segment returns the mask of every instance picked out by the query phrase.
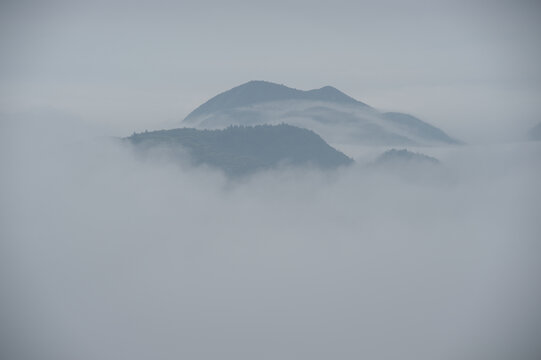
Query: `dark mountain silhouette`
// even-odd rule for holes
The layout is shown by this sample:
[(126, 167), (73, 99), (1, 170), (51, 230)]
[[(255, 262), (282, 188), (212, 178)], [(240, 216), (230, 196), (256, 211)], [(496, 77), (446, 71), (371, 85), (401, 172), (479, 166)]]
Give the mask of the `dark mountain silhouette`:
[(125, 139), (142, 151), (146, 151), (155, 148), (160, 148), (175, 152), (179, 150), (187, 152), (194, 165), (204, 164), (219, 168), (229, 175), (235, 176), (249, 174), (259, 170), (283, 166), (311, 166), (323, 169), (329, 169), (348, 164), (353, 162), (350, 158), (328, 145), (322, 138), (312, 131), (288, 125), (283, 124), (274, 126), (264, 125), (252, 127), (238, 126), (231, 126), (223, 130), (199, 130), (191, 128), (185, 128), (147, 132), (135, 134)]
[(541, 123), (539, 123), (530, 130), (528, 134), (529, 139), (533, 141), (541, 141)]
[(259, 103), (286, 100), (299, 100), (328, 101), (358, 104), (365, 107), (366, 105), (350, 97), (329, 85), (322, 88), (308, 91), (304, 91), (265, 81), (250, 81), (220, 94), (212, 98), (197, 108), (185, 118), (185, 122), (187, 123), (201, 115), (234, 108), (247, 106)]
[(396, 113), (382, 113), (330, 86), (308, 91), (297, 90), (286, 86), (263, 81), (251, 81), (220, 94), (212, 98), (197, 108), (184, 119), (184, 124), (201, 129), (218, 129), (233, 125), (250, 125), (286, 123), (313, 130), (332, 143), (352, 143), (374, 145), (435, 145), (460, 143), (439, 129), (408, 114)]
[(440, 163), (437, 159), (423, 154), (411, 152), (405, 149), (398, 150), (396, 149), (392, 149), (385, 152), (377, 158), (374, 164), (378, 166), (385, 165), (392, 165), (390, 166), (399, 165), (411, 165), (422, 164), (437, 165)]

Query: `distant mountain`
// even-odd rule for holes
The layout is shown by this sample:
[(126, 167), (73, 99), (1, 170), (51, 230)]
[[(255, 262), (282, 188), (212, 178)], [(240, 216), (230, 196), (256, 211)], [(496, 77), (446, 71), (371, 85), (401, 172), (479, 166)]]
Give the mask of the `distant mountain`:
[(530, 130), (528, 134), (529, 139), (535, 141), (541, 141), (541, 123), (539, 123)]
[(394, 179), (421, 186), (445, 186), (454, 184), (456, 180), (456, 176), (437, 159), (433, 157), (423, 154), (409, 151), (405, 149), (391, 149), (378, 156), (372, 163), (368, 164), (367, 169), (377, 174), (384, 174), (387, 179)]
[(329, 169), (353, 163), (350, 158), (328, 145), (322, 138), (312, 131), (288, 125), (282, 125), (240, 126), (231, 126), (222, 130), (199, 130), (191, 128), (186, 128), (139, 133), (133, 135), (125, 139), (141, 151), (145, 152), (152, 149), (164, 149), (174, 154), (185, 151), (194, 165), (206, 164), (221, 169), (228, 175), (234, 176), (250, 174), (259, 170), (272, 168), (280, 166), (311, 166), (323, 169)]
[(202, 129), (218, 129), (233, 125), (249, 125), (286, 123), (313, 130), (332, 143), (348, 143), (372, 145), (430, 145), (457, 144), (458, 142), (439, 129), (410, 115), (399, 113), (382, 113), (330, 86), (308, 91), (293, 89), (286, 86), (263, 81), (251, 81), (217, 95), (197, 108), (184, 119), (183, 124)]
[(399, 128), (425, 139), (430, 139), (447, 144), (455, 144), (457, 141), (448, 136), (445, 132), (413, 116), (407, 114), (394, 112), (388, 112), (382, 114), (383, 117), (393, 123)]
[(287, 87), (286, 86), (264, 81), (251, 81), (220, 94), (214, 97), (197, 108), (185, 118), (185, 122), (195, 121), (199, 116), (210, 114), (215, 112), (267, 102), (277, 101), (292, 100), (329, 101), (358, 104), (366, 106), (336, 89), (332, 87), (328, 86), (319, 89), (307, 91), (303, 91)]
[(378, 166), (385, 165), (411, 165), (422, 164), (437, 165), (440, 163), (437, 159), (423, 154), (411, 152), (405, 149), (400, 150), (392, 149), (385, 152), (377, 158), (374, 164)]

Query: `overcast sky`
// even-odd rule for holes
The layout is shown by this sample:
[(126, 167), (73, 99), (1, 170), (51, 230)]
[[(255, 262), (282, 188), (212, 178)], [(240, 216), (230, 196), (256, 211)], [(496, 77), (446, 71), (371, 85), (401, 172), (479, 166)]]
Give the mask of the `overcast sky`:
[(529, 1), (249, 1), (44, 1), (6, 0), (0, 4), (0, 110), (5, 113), (47, 110), (64, 113), (104, 127), (112, 135), (125, 135), (137, 130), (179, 126), (181, 121), (191, 110), (218, 93), (250, 80), (266, 80), (305, 90), (331, 85), (379, 109), (409, 112), (445, 130), (453, 136), (472, 142), (489, 142), (516, 138), (541, 119), (541, 44), (541, 7), (535, 0)]

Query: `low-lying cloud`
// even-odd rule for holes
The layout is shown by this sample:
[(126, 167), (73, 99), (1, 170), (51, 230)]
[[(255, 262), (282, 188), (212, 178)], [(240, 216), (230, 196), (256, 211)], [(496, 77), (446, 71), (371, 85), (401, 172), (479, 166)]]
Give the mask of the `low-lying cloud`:
[(210, 168), (188, 168), (162, 158), (158, 161), (141, 160), (127, 147), (109, 138), (83, 137), (78, 129), (62, 134), (64, 128), (50, 123), (36, 131), (36, 123), (5, 122), (2, 133), (1, 280), (0, 330), (5, 343), (0, 347), (13, 359), (309, 359), (534, 359), (540, 353), (541, 313), (540, 256), (541, 170), (538, 165), (541, 149), (536, 143), (426, 150), (443, 162), (444, 172), (420, 171), (417, 178), (357, 165), (329, 173), (299, 169), (269, 171), (234, 182)]

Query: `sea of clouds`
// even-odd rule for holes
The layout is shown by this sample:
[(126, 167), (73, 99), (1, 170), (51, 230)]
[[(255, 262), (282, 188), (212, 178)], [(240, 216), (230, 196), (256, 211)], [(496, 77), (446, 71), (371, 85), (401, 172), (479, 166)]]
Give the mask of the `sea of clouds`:
[(536, 359), (540, 353), (541, 315), (541, 217), (541, 143), (518, 143), (419, 149), (441, 160), (440, 168), (382, 169), (365, 165), (375, 158), (374, 151), (349, 148), (358, 164), (328, 174), (311, 169), (276, 169), (234, 181), (209, 168), (194, 168), (163, 156), (141, 159), (126, 145), (68, 121), (43, 121), (29, 117), (2, 120), (0, 198), (0, 347), (5, 359), (77, 360), (140, 359)]

